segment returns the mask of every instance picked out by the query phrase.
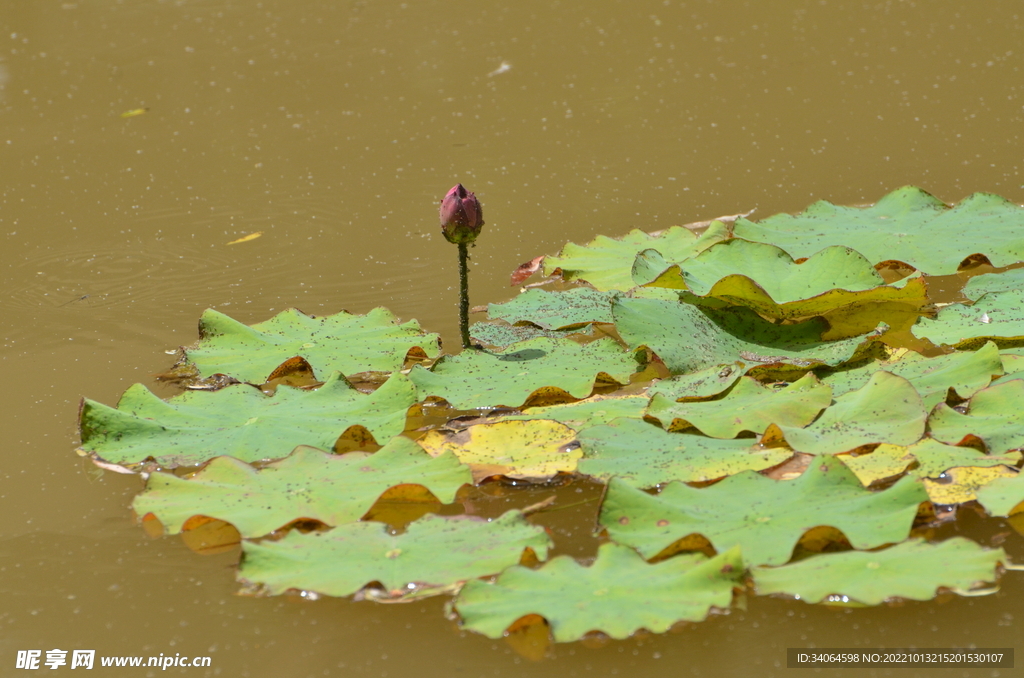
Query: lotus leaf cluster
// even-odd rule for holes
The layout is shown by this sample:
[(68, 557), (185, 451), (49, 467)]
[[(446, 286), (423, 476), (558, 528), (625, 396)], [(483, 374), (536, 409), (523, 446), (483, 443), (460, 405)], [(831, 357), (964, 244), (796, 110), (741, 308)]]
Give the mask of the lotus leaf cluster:
[[(183, 535), (213, 524), (238, 547), (241, 590), (254, 596), (297, 593), (389, 601), (448, 596), (447, 610), (463, 627), (493, 638), (529, 634), (567, 643), (597, 632), (618, 639), (729, 611), (742, 591), (798, 599), (801, 604), (877, 605), (902, 599), (929, 600), (941, 592), (991, 593), (1009, 562), (999, 544), (942, 535), (937, 527), (968, 510), (1005, 518), (1024, 511), (1024, 484), (1019, 475), (1024, 444), (1024, 209), (992, 194), (974, 194), (952, 208), (921, 190), (906, 186), (866, 208), (816, 203), (801, 213), (752, 221), (744, 217), (566, 245), (559, 254), (532, 260), (543, 277), (510, 300), (494, 304), (470, 332), (476, 344), (457, 354), (442, 353), (438, 337), (383, 310), (317, 318), (292, 309), (250, 327), (212, 310), (203, 314), (198, 343), (183, 350), (173, 373), (182, 392), (164, 400), (140, 383), (128, 389), (115, 408), (85, 399), (80, 411), (81, 453), (106, 469), (142, 474), (147, 483), (132, 506), (149, 531)], [(574, 507), (589, 518), (575, 532), (592, 533), (594, 557), (549, 556), (563, 537), (547, 526), (560, 511)], [(962, 288), (933, 298), (933, 277), (955, 275)]]

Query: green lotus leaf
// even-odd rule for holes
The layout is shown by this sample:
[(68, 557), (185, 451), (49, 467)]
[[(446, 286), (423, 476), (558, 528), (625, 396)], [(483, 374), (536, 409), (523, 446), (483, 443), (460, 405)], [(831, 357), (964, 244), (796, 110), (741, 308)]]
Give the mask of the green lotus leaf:
[(950, 275), (955, 273), (964, 259), (973, 254), (984, 254), (994, 266), (1001, 267), (1024, 260), (1024, 208), (993, 194), (975, 193), (952, 209), (920, 189), (908, 186), (892, 192), (870, 207), (841, 207), (825, 201), (816, 202), (798, 215), (778, 214), (756, 223), (743, 218), (734, 222), (733, 233), (736, 237), (777, 245), (796, 258), (809, 257), (828, 246), (841, 245), (855, 249), (873, 263), (897, 259), (929, 275)]
[(885, 281), (866, 258), (848, 247), (834, 246), (825, 248), (798, 264), (782, 249), (774, 245), (734, 238), (714, 245), (685, 263), (685, 278), (689, 288), (695, 295), (705, 296), (713, 293), (713, 288), (729, 276), (743, 276), (755, 283), (777, 303), (782, 304), (809, 299), (833, 290), (861, 292), (885, 285)]
[(922, 478), (938, 478), (944, 473), (953, 468), (1006, 466), (1014, 467), (1021, 461), (1021, 453), (1012, 451), (1002, 455), (993, 455), (985, 454), (973, 448), (947, 445), (931, 438), (926, 438), (904, 449), (918, 462), (918, 468), (911, 470), (912, 474)]
[(1020, 373), (1024, 372), (1024, 348), (1013, 348), (1005, 349), (1000, 352), (1004, 375), (1000, 380), (1010, 380), (1016, 378), (1021, 378)]
[(658, 381), (648, 388), (648, 396), (660, 395), (673, 400), (709, 398), (724, 392), (742, 376), (747, 366), (742, 361), (733, 363), (713, 365), (698, 371), (674, 376), (668, 379)]
[(439, 589), (444, 592), (461, 582), (497, 573), (519, 562), (525, 549), (530, 548), (541, 558), (545, 558), (551, 542), (543, 527), (531, 525), (517, 509), (492, 520), (460, 516), (450, 518), (428, 515), (411, 523), (403, 534), (392, 534), (386, 525), (373, 522), (346, 523), (325, 532), (302, 533), (294, 530), (279, 541), (243, 542), (243, 559), (238, 578), (249, 585), (258, 585), (271, 594), (279, 594), (291, 589), (305, 590), (333, 596), (347, 596), (375, 581), (382, 584), (390, 597), (401, 598), (417, 588)]
[(560, 269), (562, 278), (567, 281), (576, 280), (584, 281), (600, 291), (617, 290), (627, 291), (634, 286), (631, 272), (637, 253), (650, 248), (655, 248), (671, 262), (680, 262), (696, 254), (711, 245), (729, 238), (728, 229), (720, 222), (714, 222), (700, 237), (684, 227), (673, 227), (657, 235), (650, 235), (636, 229), (618, 239), (599, 236), (586, 246), (567, 243), (558, 257), (547, 257), (544, 262), (544, 275), (552, 275), (556, 269)]
[(527, 408), (522, 414), (503, 417), (502, 420), (552, 420), (560, 422), (578, 431), (587, 428), (607, 423), (618, 417), (641, 418), (648, 404), (648, 398), (640, 395), (620, 396), (609, 396), (597, 395), (575, 403)]
[(1024, 509), (1024, 474), (1019, 473), (1012, 477), (998, 478), (977, 491), (977, 500), (986, 510), (990, 515), (1005, 517), (1015, 514)]
[(632, 546), (649, 559), (677, 541), (692, 534), (702, 534), (720, 552), (739, 543), (747, 563), (777, 565), (788, 561), (799, 538), (810, 529), (819, 526), (832, 526), (842, 531), (855, 548), (866, 549), (905, 540), (921, 503), (929, 498), (919, 481), (905, 477), (887, 490), (875, 492), (865, 489), (853, 473), (834, 457), (814, 461), (796, 480), (776, 481), (749, 471), (729, 477), (711, 486), (699, 489), (677, 482), (671, 483), (658, 495), (654, 496), (615, 478), (610, 481), (599, 519), (613, 541)]
[(668, 260), (657, 249), (649, 248), (637, 253), (631, 269), (631, 275), (634, 285), (679, 290), (685, 290), (689, 288), (678, 263), (673, 263)]
[(752, 310), (741, 307), (713, 309), (662, 299), (620, 298), (613, 301), (613, 313), (619, 333), (631, 348), (646, 346), (656, 353), (670, 370), (676, 374), (694, 372), (723, 363), (742, 361), (766, 364), (783, 363), (805, 367), (841, 364), (852, 359), (873, 334), (830, 342), (823, 342), (820, 335), (828, 329), (827, 321), (817, 318), (791, 325), (778, 325), (762, 318)]
[(189, 518), (199, 515), (218, 519), (233, 524), (243, 537), (260, 537), (299, 519), (317, 520), (331, 526), (359, 520), (386, 489), (403, 484), (417, 484), (426, 487), (443, 503), (451, 503), (461, 485), (472, 482), (470, 470), (450, 454), (434, 458), (408, 438), (396, 437), (375, 453), (352, 452), (342, 455), (330, 454), (311, 447), (299, 446), (288, 456), (258, 469), (231, 457), (217, 457), (192, 477), (185, 479), (169, 473), (154, 473), (148, 479), (146, 489), (135, 498), (133, 507), (138, 515), (154, 514), (171, 534), (178, 533)]
[(912, 330), (915, 336), (929, 340), (938, 345), (948, 345), (961, 350), (975, 349), (989, 341), (993, 341), (1001, 347), (1024, 340), (1024, 290), (987, 293), (973, 305), (953, 304), (940, 309), (937, 318), (931, 319), (922, 317)]
[(976, 393), (970, 400), (966, 414), (961, 413), (945, 404), (940, 404), (932, 413), (928, 421), (928, 425), (933, 438), (952, 444), (960, 443), (966, 435), (973, 435), (983, 440), (989, 453), (999, 453), (1024, 447), (1024, 381), (1016, 379), (997, 383)]
[(910, 446), (881, 444), (868, 454), (852, 455), (839, 455), (839, 459), (854, 472), (866, 487), (873, 482), (902, 474), (912, 464), (916, 462), (918, 466), (908, 471), (911, 475), (921, 478), (938, 478), (949, 469), (971, 467), (1014, 466), (1021, 460), (1021, 453), (1013, 452), (1003, 455), (988, 455), (973, 448), (947, 445), (931, 438), (926, 438)]
[(651, 400), (646, 414), (661, 421), (666, 429), (674, 431), (693, 427), (714, 438), (735, 438), (742, 430), (761, 434), (772, 424), (801, 427), (810, 424), (822, 409), (828, 407), (832, 399), (831, 388), (819, 382), (812, 372), (796, 381), (781, 388), (766, 387), (751, 377), (742, 377), (723, 398), (713, 400), (681, 403), (657, 394)]
[(488, 322), (479, 322), (470, 326), (470, 334), (472, 339), (484, 345), (504, 349), (512, 344), (540, 337), (555, 339), (562, 339), (574, 334), (588, 336), (593, 336), (593, 326), (563, 330), (544, 330), (532, 325), (510, 325), (502, 323)]
[(988, 386), (992, 377), (1004, 373), (998, 348), (994, 342), (988, 342), (979, 350), (972, 352), (961, 352), (929, 358), (913, 351), (894, 362), (873, 361), (865, 366), (823, 375), (822, 381), (832, 387), (834, 398), (864, 387), (875, 372), (882, 370), (907, 379), (921, 395), (925, 410), (929, 411), (937, 404), (945, 400), (949, 388), (954, 388), (959, 396), (965, 398)]
[(778, 426), (790, 447), (801, 452), (821, 455), (841, 453), (863, 445), (878, 443), (909, 445), (917, 441), (924, 435), (926, 415), (921, 398), (911, 384), (904, 378), (885, 371), (876, 371), (864, 386), (837, 398), (835, 404), (827, 408), (814, 423), (805, 428), (782, 425)]
[(508, 302), (501, 304), (489, 304), (488, 309), (488, 317), (503, 319), (511, 324), (526, 321), (548, 330), (578, 326), (595, 322), (612, 323), (610, 302), (615, 293), (603, 292), (588, 288), (581, 287), (561, 292), (553, 292), (537, 289), (530, 289)]
[(236, 384), (213, 392), (189, 391), (165, 402), (140, 384), (133, 385), (122, 396), (116, 409), (90, 400), (83, 400), (80, 419), (82, 449), (108, 462), (119, 464), (137, 464), (151, 458), (164, 467), (199, 464), (218, 456), (232, 456), (247, 462), (285, 457), (299, 444), (330, 449), (350, 426), (360, 425), (369, 430), (377, 440), (388, 440), (404, 431), (407, 409), (417, 401), (414, 385), (403, 375), (395, 374), (376, 391), (368, 395), (356, 391), (339, 373), (335, 373), (316, 391), (308, 391), (281, 385), (272, 397), (247, 384)]
[(424, 334), (416, 321), (402, 323), (386, 308), (377, 308), (364, 315), (355, 315), (345, 312), (323, 317), (309, 316), (292, 307), (266, 321), (248, 326), (212, 309), (205, 310), (200, 321), (200, 339), (197, 345), (185, 349), (185, 358), (197, 368), (201, 377), (222, 373), (250, 383), (263, 383), (274, 369), (289, 358), (301, 355), (321, 376), (336, 371), (347, 375), (367, 371), (393, 372), (401, 368), (410, 350), (418, 347), (429, 357), (435, 357), (440, 351), (437, 334)]
[(972, 277), (966, 284), (963, 289), (964, 296), (971, 300), (976, 301), (986, 294), (991, 293), (1020, 290), (1024, 288), (1024, 269), (1018, 268), (996, 273), (984, 274)]
[(421, 398), (437, 395), (459, 409), (505, 406), (516, 407), (522, 405), (533, 392), (545, 387), (556, 387), (581, 400), (590, 395), (599, 374), (603, 373), (620, 383), (628, 383), (630, 377), (639, 367), (637, 356), (622, 350), (618, 343), (609, 338), (582, 345), (567, 339), (538, 338), (515, 344), (504, 351), (497, 352), (470, 350), (455, 356), (443, 356), (429, 370), (418, 365), (411, 370), (409, 377), (416, 386)]
[[(896, 302), (917, 307), (927, 303), (927, 296), (922, 278), (910, 279), (888, 286), (872, 265), (859, 253), (847, 247), (834, 246), (823, 249), (799, 264), (783, 250), (773, 245), (752, 242), (738, 238), (715, 244), (682, 264), (681, 280), (694, 295), (713, 298), (748, 307), (767, 317), (789, 319), (822, 315), (853, 305), (858, 311), (871, 304)], [(648, 252), (639, 254), (634, 270), (635, 282), (639, 283), (650, 274), (642, 268), (657, 266), (657, 259)], [(659, 276), (646, 284), (679, 288), (679, 276)]]
[(706, 482), (750, 470), (756, 471), (776, 466), (792, 456), (793, 451), (785, 447), (765, 447), (748, 438), (725, 440), (684, 433), (671, 433), (639, 419), (621, 418), (607, 424), (582, 430), (577, 437), (585, 455), (576, 468), (580, 472), (605, 481), (612, 477), (638, 487), (649, 487), (675, 480), (686, 482)]
[(744, 564), (737, 548), (710, 559), (700, 555), (673, 558), (654, 564), (647, 563), (630, 548), (611, 543), (600, 545), (595, 562), (587, 568), (565, 554), (555, 558), (537, 570), (515, 565), (498, 576), (494, 584), (476, 580), (467, 583), (453, 603), (464, 627), (492, 638), (499, 638), (512, 623), (529, 614), (538, 614), (547, 619), (555, 642), (569, 642), (580, 639), (590, 631), (599, 631), (615, 639), (625, 638), (642, 628), (658, 634), (679, 621), (703, 621), (713, 607), (726, 608), (731, 604), (734, 587), (743, 576)]
[(864, 552), (856, 551), (815, 556), (801, 561), (775, 568), (757, 567), (752, 570), (756, 591), (761, 595), (780, 593), (798, 597), (808, 603), (853, 601), (866, 605), (877, 605), (890, 599), (929, 600), (936, 597), (939, 588), (968, 592), (985, 583), (995, 582), (998, 577), (998, 564), (1007, 559), (1002, 549), (986, 549), (966, 538), (954, 537), (938, 544), (930, 544), (916, 538), (879, 551)]

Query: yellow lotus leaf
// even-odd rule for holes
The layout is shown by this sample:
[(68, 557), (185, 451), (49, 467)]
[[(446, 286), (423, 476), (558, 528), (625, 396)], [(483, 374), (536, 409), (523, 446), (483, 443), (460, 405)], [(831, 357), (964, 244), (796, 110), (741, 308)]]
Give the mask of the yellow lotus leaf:
[(842, 454), (837, 456), (857, 477), (865, 487), (869, 486), (872, 482), (901, 474), (914, 460), (913, 456), (908, 452), (908, 447), (894, 444), (883, 443), (868, 454), (855, 455), (851, 454)]
[(474, 481), (497, 475), (521, 479), (547, 479), (561, 472), (573, 473), (582, 454), (574, 430), (559, 422), (550, 420), (513, 420), (473, 426), (454, 432), (437, 430), (431, 431), (418, 442), (430, 455), (439, 456), (448, 450), (454, 453), (460, 461), (471, 466)]
[(978, 490), (999, 478), (1015, 476), (1018, 472), (1004, 466), (988, 467), (966, 467), (954, 468), (947, 471), (942, 479), (924, 479), (923, 481), (930, 500), (936, 504), (961, 504), (976, 499)]
[(865, 486), (882, 479), (902, 474), (915, 460), (918, 464), (909, 473), (918, 477), (947, 480), (942, 474), (949, 469), (1012, 467), (1020, 462), (1021, 452), (1012, 451), (1002, 455), (989, 455), (972, 448), (947, 445), (930, 438), (926, 438), (910, 446), (882, 444), (870, 453), (861, 455), (847, 454), (839, 455), (839, 459), (854, 472)]

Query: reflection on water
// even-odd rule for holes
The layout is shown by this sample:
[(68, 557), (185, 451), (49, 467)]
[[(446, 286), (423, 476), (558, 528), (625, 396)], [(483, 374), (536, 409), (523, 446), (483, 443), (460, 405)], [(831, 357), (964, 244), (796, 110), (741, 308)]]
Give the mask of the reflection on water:
[[(1016, 3), (682, 2), (481, 1), (188, 3), (145, 0), (45, 3), (0, 0), (0, 360), (4, 370), (5, 464), (0, 475), (1, 584), (16, 579), (0, 596), (4, 652), (92, 644), (110, 654), (209, 653), (220, 676), (569, 674), (715, 675), (782, 674), (786, 646), (1014, 644), (1013, 620), (1023, 614), (1013, 579), (997, 597), (893, 608), (836, 611), (759, 598), (748, 609), (672, 634), (591, 648), (559, 647), (557, 661), (526, 666), (504, 644), (458, 633), (442, 619), (439, 600), (403, 606), (235, 598), (229, 557), (198, 558), (172, 538), (148, 542), (126, 512), (139, 479), (93, 475), (73, 457), (75, 406), (82, 395), (112, 404), (129, 384), (168, 367), (166, 351), (195, 340), (199, 313), (212, 305), (246, 322), (262, 321), (290, 305), (318, 315), (383, 305), (456, 343), (456, 251), (438, 235), (436, 203), (455, 181), (471, 186), (485, 205), (489, 221), (471, 257), (473, 305), (510, 298), (509, 272), (539, 254), (638, 227), (654, 230), (756, 208), (760, 218), (825, 198), (844, 204), (872, 202), (900, 185), (917, 184), (949, 202), (981, 189), (1024, 203), (1020, 160), (1024, 18)], [(226, 244), (260, 230), (257, 241)]]

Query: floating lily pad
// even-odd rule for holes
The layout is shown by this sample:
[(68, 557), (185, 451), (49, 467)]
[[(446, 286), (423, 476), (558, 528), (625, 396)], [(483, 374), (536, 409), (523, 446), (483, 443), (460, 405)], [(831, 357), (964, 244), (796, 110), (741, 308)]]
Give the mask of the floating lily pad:
[(642, 420), (622, 418), (605, 425), (584, 429), (577, 437), (585, 455), (578, 465), (579, 472), (604, 480), (612, 477), (638, 487), (649, 487), (675, 480), (686, 482), (703, 482), (718, 479), (748, 470), (762, 470), (779, 464), (793, 455), (792, 450), (785, 447), (764, 447), (751, 438), (724, 440), (689, 434), (667, 432)]
[(1009, 348), (1001, 351), (1000, 355), (1005, 375), (1002, 380), (1008, 380), (1016, 378), (1022, 378), (1021, 373), (1024, 373), (1024, 348)]
[(715, 400), (679, 403), (657, 394), (651, 399), (647, 414), (661, 421), (666, 429), (675, 431), (694, 427), (706, 435), (717, 438), (733, 438), (743, 431), (762, 433), (773, 423), (800, 427), (808, 424), (832, 401), (831, 389), (820, 382), (811, 372), (795, 382), (778, 389), (764, 386), (751, 377), (742, 377), (723, 398)]
[(920, 189), (908, 186), (892, 192), (870, 207), (841, 207), (825, 201), (816, 202), (798, 215), (778, 214), (756, 223), (743, 218), (736, 220), (733, 230), (735, 237), (777, 245), (796, 258), (809, 257), (827, 246), (842, 245), (855, 249), (873, 263), (895, 260), (905, 263), (929, 275), (952, 275), (970, 254), (983, 254), (998, 268), (1024, 260), (1024, 209), (1001, 197), (985, 193), (975, 193), (952, 209)]
[(867, 605), (877, 605), (890, 599), (929, 600), (935, 597), (941, 587), (965, 593), (980, 585), (997, 581), (998, 564), (1007, 559), (1002, 549), (986, 549), (967, 539), (955, 537), (938, 544), (931, 544), (915, 539), (879, 551), (865, 552), (857, 551), (815, 556), (795, 563), (773, 568), (757, 567), (752, 572), (757, 593), (762, 595), (781, 593), (797, 597), (809, 603), (854, 601)]
[(837, 398), (835, 404), (825, 410), (815, 422), (806, 428), (801, 428), (784, 425), (778, 426), (793, 449), (806, 453), (824, 455), (845, 452), (860, 446), (875, 443), (889, 443), (908, 446), (924, 436), (926, 415), (920, 396), (906, 379), (884, 371), (879, 371), (872, 374), (865, 386)]
[(416, 385), (421, 398), (433, 395), (441, 397), (458, 409), (505, 406), (516, 407), (522, 405), (533, 392), (544, 387), (556, 387), (579, 399), (589, 396), (599, 375), (603, 373), (619, 383), (628, 383), (630, 377), (640, 366), (635, 355), (626, 352), (612, 339), (599, 340), (582, 345), (572, 341), (538, 338), (516, 344), (501, 352), (470, 350), (455, 356), (445, 356), (437, 361), (430, 370), (416, 365), (408, 376)]
[(856, 456), (843, 454), (838, 458), (854, 472), (866, 487), (873, 482), (901, 474), (916, 461), (917, 467), (908, 471), (913, 476), (923, 478), (937, 478), (950, 469), (960, 467), (1013, 466), (1021, 460), (1021, 453), (1010, 453), (998, 456), (988, 455), (973, 448), (947, 445), (931, 438), (926, 438), (910, 446), (882, 444), (869, 453)]
[(701, 297), (711, 294), (714, 287), (728, 277), (735, 275), (746, 277), (757, 285), (777, 303), (787, 303), (811, 298), (833, 290), (862, 291), (885, 285), (884, 280), (867, 259), (852, 249), (842, 246), (826, 247), (798, 264), (782, 249), (774, 245), (735, 238), (713, 245), (685, 263), (685, 277), (690, 290)]
[[(773, 245), (752, 242), (737, 238), (715, 244), (684, 263), (681, 274), (686, 289), (701, 297), (710, 297), (748, 307), (767, 317), (787, 319), (823, 315), (844, 307), (895, 302), (917, 306), (927, 303), (927, 296), (922, 279), (906, 280), (894, 285), (887, 285), (871, 263), (857, 252), (847, 247), (834, 246), (823, 249), (799, 264), (783, 250)], [(664, 285), (658, 278), (648, 283), (655, 286)], [(667, 286), (678, 288), (678, 281), (672, 279)]]
[(922, 482), (933, 504), (947, 505), (960, 504), (975, 500), (981, 490), (996, 481), (1017, 476), (1019, 471), (1001, 465), (985, 467), (980, 466), (960, 467), (949, 469), (939, 479), (924, 478)]
[(266, 321), (248, 326), (212, 309), (205, 310), (200, 321), (200, 341), (196, 346), (185, 349), (185, 358), (197, 368), (202, 378), (220, 372), (245, 382), (263, 383), (271, 372), (284, 361), (295, 356), (302, 356), (320, 376), (336, 371), (347, 375), (367, 371), (391, 372), (401, 368), (410, 350), (419, 349), (428, 357), (435, 357), (440, 351), (437, 334), (424, 334), (416, 320), (402, 323), (386, 308), (377, 308), (364, 315), (355, 315), (345, 312), (323, 317), (309, 316), (292, 307)]
[(733, 588), (742, 577), (744, 566), (738, 548), (710, 559), (700, 555), (672, 558), (656, 564), (648, 564), (630, 548), (607, 542), (599, 548), (597, 560), (588, 568), (567, 556), (558, 556), (537, 570), (515, 565), (502, 573), (493, 584), (477, 580), (468, 582), (453, 603), (464, 627), (492, 638), (501, 637), (506, 629), (520, 618), (529, 614), (541, 614), (548, 622), (556, 642), (569, 642), (580, 639), (590, 631), (599, 631), (615, 639), (626, 638), (642, 628), (658, 634), (679, 621), (702, 621), (714, 607), (726, 608), (731, 604)]
[(970, 400), (966, 414), (962, 414), (945, 404), (938, 405), (927, 422), (933, 438), (952, 444), (957, 444), (970, 434), (983, 440), (989, 452), (998, 454), (1009, 450), (1024, 447), (1024, 381), (1016, 379), (997, 383), (976, 393)]
[(787, 481), (776, 481), (749, 471), (729, 477), (709, 487), (697, 489), (678, 482), (669, 484), (659, 495), (653, 496), (612, 477), (600, 514), (600, 524), (606, 528), (612, 540), (634, 547), (647, 558), (654, 556), (677, 541), (692, 534), (702, 534), (720, 552), (739, 543), (747, 563), (778, 565), (787, 561), (801, 536), (813, 527), (830, 526), (841, 530), (855, 548), (865, 549), (903, 540), (907, 537), (920, 503), (929, 499), (917, 479), (905, 478), (881, 493), (866, 490), (854, 474), (834, 457), (814, 461), (798, 479)]
[(725, 391), (742, 376), (747, 366), (742, 361), (724, 364), (714, 365), (692, 373), (677, 375), (670, 378), (656, 382), (647, 391), (649, 397), (660, 395), (673, 400), (710, 398)]
[(1024, 474), (1018, 473), (1012, 476), (996, 479), (977, 491), (977, 501), (984, 506), (990, 515), (1006, 517), (1024, 510)]
[(613, 304), (613, 312), (619, 333), (631, 348), (646, 346), (655, 352), (673, 373), (690, 373), (723, 363), (739, 362), (769, 364), (784, 363), (806, 367), (825, 365), (838, 365), (850, 360), (871, 335), (831, 342), (823, 342), (820, 335), (828, 329), (828, 323), (819, 318), (791, 325), (778, 325), (764, 319), (750, 309), (739, 307), (716, 309), (702, 308), (689, 304), (660, 299), (639, 299), (619, 298)]
[(154, 473), (149, 478), (145, 490), (134, 499), (133, 507), (138, 515), (154, 514), (169, 533), (178, 533), (189, 518), (199, 515), (218, 519), (233, 524), (243, 537), (260, 537), (299, 519), (317, 520), (331, 526), (359, 520), (386, 489), (403, 484), (424, 485), (443, 503), (452, 502), (459, 487), (472, 481), (470, 470), (450, 454), (434, 458), (408, 438), (396, 437), (374, 454), (354, 452), (336, 456), (310, 447), (299, 447), (289, 456), (258, 469), (231, 457), (218, 457), (189, 479), (166, 473)]
[(576, 435), (574, 430), (556, 421), (537, 420), (533, 421), (503, 421), (472, 426), (458, 431), (432, 430), (421, 439), (421, 445), (434, 457), (449, 452), (471, 467), (476, 480), (498, 475), (514, 478), (547, 479), (559, 473), (572, 473), (583, 454), (574, 442)]
[(989, 384), (991, 378), (1004, 372), (997, 346), (991, 341), (977, 351), (956, 353), (929, 358), (912, 351), (896, 362), (873, 361), (866, 366), (824, 375), (822, 380), (833, 388), (833, 395), (837, 397), (863, 387), (877, 370), (883, 370), (907, 379), (921, 395), (924, 408), (929, 411), (937, 404), (945, 400), (949, 388), (954, 388), (961, 398), (969, 397)]
[(1024, 268), (1018, 268), (997, 273), (982, 274), (971, 278), (963, 288), (963, 294), (969, 299), (976, 301), (986, 294), (992, 292), (999, 292), (1012, 291), (1024, 289)]
[(921, 318), (912, 330), (915, 336), (929, 340), (938, 345), (948, 345), (961, 350), (975, 349), (989, 341), (993, 341), (1001, 347), (1024, 341), (1024, 289), (1004, 292), (995, 292), (984, 295), (974, 305), (952, 304), (940, 309), (936, 319)]
[(473, 340), (483, 345), (503, 349), (515, 343), (543, 337), (559, 340), (574, 334), (593, 336), (593, 326), (563, 330), (544, 330), (532, 325), (511, 325), (493, 322), (478, 322), (470, 326), (470, 335)]
[(612, 323), (610, 301), (614, 293), (602, 292), (588, 288), (581, 287), (561, 292), (553, 292), (537, 289), (528, 290), (510, 301), (502, 304), (489, 304), (488, 309), (488, 317), (503, 319), (511, 324), (526, 321), (545, 329), (558, 329), (577, 326), (595, 322)]
[(691, 257), (711, 245), (728, 238), (728, 229), (720, 222), (715, 222), (699, 237), (687, 228), (673, 227), (658, 235), (650, 235), (636, 229), (618, 240), (601, 235), (586, 246), (567, 243), (558, 257), (547, 257), (544, 262), (544, 275), (552, 275), (556, 269), (560, 269), (563, 280), (584, 280), (599, 291), (616, 290), (626, 291), (635, 286), (630, 272), (637, 254), (644, 249), (655, 248), (669, 261), (678, 262)]
[(333, 596), (349, 596), (375, 580), (384, 587), (389, 597), (401, 598), (416, 588), (434, 588), (445, 592), (460, 582), (497, 573), (520, 561), (524, 550), (530, 548), (541, 558), (545, 558), (551, 542), (543, 528), (529, 523), (519, 511), (513, 510), (494, 520), (465, 517), (446, 518), (430, 514), (410, 524), (406, 532), (395, 536), (384, 524), (367, 522), (347, 523), (325, 532), (302, 533), (294, 530), (279, 541), (243, 542), (243, 560), (238, 577), (249, 585), (259, 585), (269, 594), (279, 594), (291, 589), (310, 591)]
[(558, 421), (578, 431), (589, 427), (608, 423), (618, 417), (641, 418), (648, 404), (648, 398), (640, 395), (614, 396), (597, 395), (575, 403), (562, 404), (550, 406), (528, 408), (522, 414), (503, 417), (504, 420), (533, 420), (544, 419)]
[(412, 383), (403, 375), (395, 374), (375, 392), (367, 395), (356, 390), (337, 372), (316, 391), (307, 391), (281, 385), (272, 397), (247, 384), (237, 384), (212, 392), (190, 391), (164, 402), (141, 384), (132, 385), (122, 396), (116, 409), (90, 400), (83, 401), (81, 416), (82, 449), (108, 462), (119, 464), (137, 464), (151, 458), (164, 467), (199, 464), (217, 456), (228, 455), (247, 462), (285, 457), (299, 444), (331, 449), (344, 431), (354, 425), (364, 426), (378, 440), (386, 441), (404, 430), (407, 409), (417, 400)]

